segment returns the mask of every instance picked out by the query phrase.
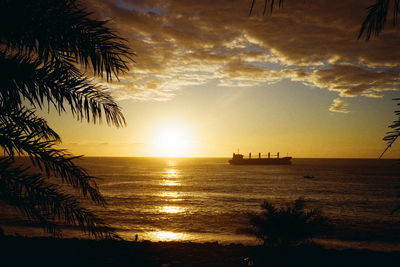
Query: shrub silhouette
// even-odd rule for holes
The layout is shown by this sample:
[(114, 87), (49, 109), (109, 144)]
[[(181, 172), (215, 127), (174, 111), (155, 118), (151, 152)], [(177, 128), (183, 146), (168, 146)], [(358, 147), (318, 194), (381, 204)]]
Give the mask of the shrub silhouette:
[(322, 211), (318, 209), (305, 210), (305, 200), (302, 198), (298, 198), (293, 204), (286, 207), (278, 208), (266, 200), (261, 206), (263, 210), (260, 214), (249, 214), (251, 227), (249, 228), (243, 229), (245, 233), (252, 235), (261, 240), (265, 246), (266, 245), (278, 247), (295, 246), (305, 242), (306, 241), (327, 229), (328, 224), (326, 217), (322, 215)]

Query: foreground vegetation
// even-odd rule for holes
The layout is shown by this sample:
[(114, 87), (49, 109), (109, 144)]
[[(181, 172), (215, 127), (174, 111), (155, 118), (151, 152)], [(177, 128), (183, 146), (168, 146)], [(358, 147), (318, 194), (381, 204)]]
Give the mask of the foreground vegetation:
[(297, 246), (307, 242), (312, 238), (327, 232), (329, 229), (328, 218), (322, 215), (322, 210), (316, 209), (306, 209), (306, 202), (302, 197), (293, 202), (293, 204), (285, 207), (278, 207), (267, 201), (264, 202), (261, 206), (262, 212), (258, 214), (249, 214), (250, 223), (250, 227), (241, 230), (245, 233), (251, 235), (262, 241), (264, 246), (283, 247)]
[[(400, 252), (379, 252), (367, 250), (345, 249), (346, 250), (328, 249), (313, 245), (304, 245), (293, 248), (266, 248), (262, 246), (246, 246), (238, 244), (222, 245), (215, 243), (165, 242), (135, 242), (111, 240), (90, 240), (43, 238), (9, 237), (2, 237), (0, 241), (0, 247), (2, 247), (2, 266), (139, 266), (143, 267), (148, 266), (228, 266), (232, 267), (237, 266), (396, 266), (400, 261)], [(24, 256), (20, 257), (22, 252)]]
[[(82, 231), (96, 238), (115, 238), (114, 230), (94, 213), (82, 206), (74, 194), (66, 193), (60, 185), (68, 186), (78, 194), (96, 204), (105, 205), (106, 201), (99, 191), (96, 182), (96, 177), (91, 176), (87, 171), (76, 164), (77, 157), (58, 147), (62, 138), (48, 124), (45, 119), (38, 116), (38, 111), (42, 110), (61, 115), (69, 110), (77, 120), (98, 123), (104, 121), (108, 124), (120, 127), (125, 125), (125, 120), (120, 109), (108, 90), (94, 83), (93, 77), (103, 78), (107, 81), (118, 79), (118, 75), (127, 72), (132, 53), (125, 40), (106, 25), (107, 21), (93, 19), (90, 12), (83, 8), (78, 0), (2, 0), (0, 4), (0, 48), (0, 67), (2, 71), (0, 78), (0, 153), (0, 207), (12, 207), (32, 222), (40, 224), (46, 231), (56, 236), (61, 235), (60, 224), (77, 225)], [(29, 156), (30, 164), (16, 165), (15, 156)]]

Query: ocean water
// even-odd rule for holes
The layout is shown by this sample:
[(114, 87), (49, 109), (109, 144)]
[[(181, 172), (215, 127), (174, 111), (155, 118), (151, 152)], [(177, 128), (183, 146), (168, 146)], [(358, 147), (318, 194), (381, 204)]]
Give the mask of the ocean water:
[[(340, 230), (337, 234), (338, 238), (360, 241), (400, 241), (400, 214), (390, 214), (393, 209), (400, 201), (396, 196), (396, 187), (400, 186), (400, 163), (394, 160), (355, 159), (294, 159), (292, 165), (248, 166), (232, 166), (227, 163), (228, 159), (214, 158), (183, 158), (173, 159), (151, 158), (86, 158), (81, 163), (92, 175), (105, 178), (99, 182), (100, 189), (110, 203), (107, 209), (94, 208), (98, 214), (117, 229), (120, 235), (127, 239), (134, 239), (136, 234), (142, 239), (153, 240), (186, 240), (203, 242), (208, 241), (253, 243), (254, 239), (239, 233), (237, 229), (245, 227), (248, 223), (247, 212), (260, 212), (260, 205), (265, 199), (277, 205), (285, 205), (300, 197), (304, 198), (310, 208), (320, 208)], [(304, 175), (313, 175), (314, 179), (304, 179)]]
[[(261, 203), (266, 200), (278, 205), (285, 205), (300, 197), (304, 197), (309, 208), (320, 208), (338, 229), (333, 242), (343, 241), (369, 244), (389, 242), (400, 242), (400, 213), (390, 214), (400, 201), (396, 196), (400, 182), (400, 163), (395, 160), (349, 159), (294, 159), (292, 165), (248, 166), (232, 166), (227, 163), (228, 159), (216, 158), (180, 158), (174, 159), (152, 158), (84, 158), (77, 163), (86, 168), (91, 175), (104, 178), (98, 181), (99, 187), (109, 204), (105, 209), (88, 203), (89, 207), (116, 229), (124, 239), (134, 240), (136, 234), (140, 240), (165, 241), (175, 240), (228, 243), (235, 242), (254, 244), (255, 239), (239, 233), (238, 229), (248, 226), (247, 212), (259, 212)], [(313, 175), (314, 179), (304, 179), (304, 175)]]

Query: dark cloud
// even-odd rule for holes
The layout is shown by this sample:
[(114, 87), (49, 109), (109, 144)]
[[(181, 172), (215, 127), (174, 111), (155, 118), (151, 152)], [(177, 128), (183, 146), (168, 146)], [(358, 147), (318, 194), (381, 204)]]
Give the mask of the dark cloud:
[[(203, 84), (211, 80), (217, 80), (220, 86), (251, 86), (270, 83), (286, 78), (313, 86), (336, 91), (343, 97), (355, 96), (380, 97), (384, 91), (399, 89), (399, 74), (400, 50), (396, 48), (400, 42), (400, 34), (388, 25), (382, 35), (377, 39), (367, 42), (357, 39), (358, 30), (368, 7), (375, 0), (365, 1), (354, 0), (340, 1), (321, 0), (307, 1), (286, 0), (284, 9), (275, 10), (273, 14), (262, 16), (258, 14), (262, 11), (256, 7), (253, 16), (248, 16), (250, 1), (240, 0), (231, 1), (207, 0), (145, 0), (141, 1), (127, 0), (92, 0), (87, 3), (99, 17), (112, 20), (112, 26), (129, 39), (130, 44), (138, 56), (130, 72), (121, 79), (121, 83), (111, 85), (116, 97), (161, 101), (170, 99), (179, 90), (186, 86)], [(343, 100), (335, 99), (331, 109), (343, 110)]]

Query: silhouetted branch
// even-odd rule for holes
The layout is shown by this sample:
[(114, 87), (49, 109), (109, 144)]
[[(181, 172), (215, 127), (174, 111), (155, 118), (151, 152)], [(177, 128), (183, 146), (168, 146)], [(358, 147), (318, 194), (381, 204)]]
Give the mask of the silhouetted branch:
[[(79, 206), (72, 196), (62, 194), (56, 185), (45, 182), (43, 177), (56, 177), (96, 203), (105, 205), (105, 201), (98, 190), (94, 177), (90, 176), (84, 169), (74, 164), (75, 157), (61, 149), (56, 149), (55, 145), (60, 142), (60, 137), (49, 127), (44, 119), (36, 117), (34, 113), (36, 108), (54, 107), (59, 113), (64, 112), (68, 106), (76, 119), (98, 122), (103, 120), (118, 127), (126, 125), (120, 109), (107, 90), (95, 85), (82, 72), (89, 69), (95, 76), (104, 77), (109, 81), (114, 77), (118, 79), (119, 74), (128, 71), (128, 65), (134, 54), (127, 45), (127, 41), (106, 26), (107, 22), (90, 18), (91, 14), (77, 4), (77, 0), (0, 0), (0, 68), (2, 72), (0, 79), (0, 147), (8, 159), (1, 162), (3, 168), (0, 174), (1, 192), (3, 199), (9, 204), (21, 209), (28, 217), (38, 222), (53, 234), (57, 233), (54, 218), (77, 224), (84, 230), (96, 236), (103, 235), (96, 227), (104, 223), (88, 211)], [(44, 174), (28, 175), (27, 170), (11, 167), (14, 155), (28, 155), (33, 165), (41, 169)], [(30, 110), (23, 107), (28, 104), (35, 108)]]
[(258, 214), (249, 214), (250, 228), (241, 229), (241, 232), (254, 236), (264, 242), (264, 245), (281, 246), (297, 245), (313, 237), (322, 231), (327, 229), (327, 218), (322, 215), (322, 211), (315, 209), (305, 210), (305, 203), (304, 199), (300, 198), (294, 202), (292, 206), (288, 206), (283, 208), (278, 208), (266, 201), (261, 205), (262, 209), (262, 212)]
[[(269, 3), (269, 7), (271, 14), (276, 5), (279, 7), (277, 8), (282, 8), (284, 0), (276, 0), (278, 1), (272, 0), (264, 0), (263, 15), (265, 15), (267, 10), (268, 5)], [(252, 14), (255, 3), (256, 5), (256, 0), (252, 0), (250, 9), (249, 14), (250, 15)]]
[(37, 58), (43, 62), (49, 62), (55, 60), (60, 60), (76, 62), (87, 68), (91, 67), (96, 75), (109, 79), (128, 70), (127, 62), (132, 60), (134, 54), (128, 46), (126, 41), (105, 25), (108, 21), (101, 21), (90, 18), (91, 14), (79, 6), (75, 0), (43, 0), (39, 1), (23, 0), (3, 0), (0, 4), (0, 43), (6, 47), (6, 51), (28, 56), (30, 58)]
[(42, 139), (50, 141), (61, 142), (60, 136), (53, 130), (49, 127), (47, 123), (43, 118), (39, 118), (35, 115), (34, 110), (27, 109), (22, 107), (17, 107), (15, 108), (10, 106), (6, 103), (0, 105), (0, 123), (1, 127), (8, 127), (14, 129), (12, 130), (19, 133), (22, 135), (31, 135), (33, 132), (37, 137), (38, 139)]
[[(368, 13), (362, 24), (359, 32), (358, 39), (362, 37), (365, 33), (365, 39), (368, 40), (371, 38), (371, 35), (377, 36), (382, 30), (386, 22), (389, 4), (390, 0), (377, 0), (375, 4), (367, 7)], [(397, 14), (398, 10), (393, 13)]]
[(85, 232), (97, 238), (114, 237), (114, 230), (105, 224), (104, 221), (97, 217), (91, 212), (86, 209), (81, 207), (79, 202), (75, 200), (72, 196), (62, 193), (58, 185), (47, 183), (43, 177), (39, 174), (28, 174), (28, 168), (12, 167), (13, 161), (11, 158), (0, 158), (0, 199), (10, 205), (14, 206), (32, 220), (40, 223), (48, 232), (56, 235), (60, 234), (57, 222), (61, 221), (68, 224), (76, 224)]
[[(394, 112), (397, 117), (398, 117), (397, 120), (393, 121), (391, 125), (388, 127), (394, 129), (391, 131), (387, 132), (387, 135), (382, 139), (385, 141), (387, 141), (387, 146), (380, 156), (379, 158), (380, 158), (384, 155), (387, 150), (391, 148), (391, 147), (398, 138), (399, 138), (400, 134), (400, 110), (395, 110)], [(400, 101), (400, 98), (396, 98), (392, 100), (399, 101)], [(400, 102), (396, 105), (400, 106)]]
[(42, 109), (45, 104), (50, 104), (55, 107), (58, 112), (65, 111), (65, 103), (69, 106), (73, 115), (80, 119), (86, 118), (87, 121), (100, 121), (104, 115), (107, 124), (113, 124), (118, 127), (125, 125), (125, 120), (120, 109), (106, 89), (94, 85), (85, 77), (81, 73), (78, 69), (69, 63), (57, 61), (52, 63), (44, 64), (37, 60), (32, 60), (26, 57), (16, 56), (8, 57), (4, 54), (0, 54), (0, 67), (3, 71), (0, 83), (2, 90), (0, 90), (0, 100), (4, 103), (17, 106), (22, 104), (23, 98), (29, 101), (29, 103)]
[[(84, 169), (74, 164), (73, 160), (80, 157), (72, 156), (61, 149), (54, 148), (54, 145), (57, 143), (58, 139), (47, 138), (47, 140), (43, 138), (44, 135), (50, 137), (48, 126), (45, 120), (36, 118), (33, 114), (24, 112), (20, 113), (20, 117), (19, 122), (31, 119), (33, 121), (39, 121), (43, 124), (39, 131), (28, 131), (24, 124), (18, 124), (18, 121), (13, 121), (8, 114), (12, 114), (16, 111), (8, 112), (2, 110), (0, 117), (0, 146), (4, 149), (5, 153), (11, 157), (16, 153), (19, 155), (28, 155), (34, 165), (45, 171), (48, 177), (53, 175), (60, 178), (74, 188), (81, 191), (84, 197), (90, 196), (93, 201), (100, 204), (105, 204), (105, 200), (98, 191), (95, 181), (95, 177), (90, 176)], [(23, 115), (29, 115), (24, 118)], [(39, 124), (34, 126), (38, 128)]]

